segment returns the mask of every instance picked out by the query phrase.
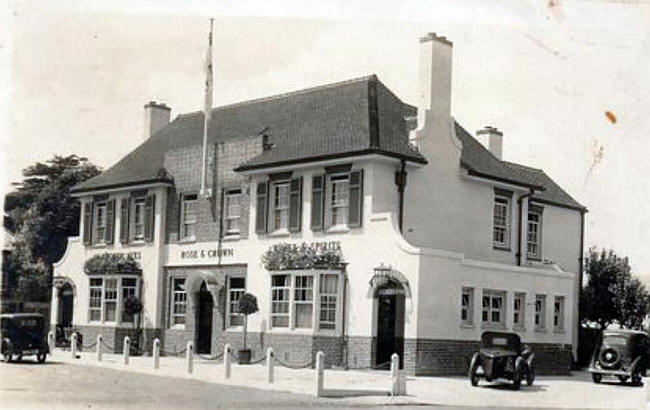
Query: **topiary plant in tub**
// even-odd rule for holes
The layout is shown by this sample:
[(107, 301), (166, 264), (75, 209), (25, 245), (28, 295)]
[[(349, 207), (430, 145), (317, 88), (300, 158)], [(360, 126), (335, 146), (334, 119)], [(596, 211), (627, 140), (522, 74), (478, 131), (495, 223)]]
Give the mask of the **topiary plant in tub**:
[(247, 293), (243, 293), (240, 297), (237, 304), (237, 313), (244, 315), (243, 334), (243, 349), (239, 350), (238, 355), (238, 360), (239, 364), (249, 364), (251, 359), (251, 350), (247, 348), (246, 344), (248, 315), (256, 313), (258, 310), (257, 298), (253, 294)]

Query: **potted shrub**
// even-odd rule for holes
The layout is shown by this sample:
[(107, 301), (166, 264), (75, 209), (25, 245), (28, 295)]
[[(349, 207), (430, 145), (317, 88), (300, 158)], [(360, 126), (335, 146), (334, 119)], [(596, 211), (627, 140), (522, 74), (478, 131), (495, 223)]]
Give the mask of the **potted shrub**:
[(247, 324), (247, 319), (248, 315), (255, 313), (260, 309), (258, 309), (257, 298), (252, 294), (248, 293), (244, 293), (239, 298), (237, 306), (237, 312), (244, 315), (243, 336), (243, 349), (238, 351), (238, 364), (250, 364), (251, 358), (251, 350), (246, 348)]

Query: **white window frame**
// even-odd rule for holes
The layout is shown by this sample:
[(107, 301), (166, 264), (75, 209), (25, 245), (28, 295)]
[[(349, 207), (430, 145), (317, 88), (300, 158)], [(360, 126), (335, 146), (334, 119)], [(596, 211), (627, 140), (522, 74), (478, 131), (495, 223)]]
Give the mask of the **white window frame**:
[[(526, 252), (527, 258), (541, 260), (541, 250), (542, 228), (542, 213), (538, 211), (529, 209), (528, 214), (527, 220), (526, 243)], [(531, 218), (532, 214), (538, 217), (538, 221), (532, 221)], [(533, 247), (537, 250), (533, 252), (530, 250)]]
[[(505, 328), (506, 306), (506, 292), (502, 290), (498, 290), (484, 289), (482, 293), (481, 306), (482, 315), (481, 319), (484, 326), (489, 327)], [(502, 300), (498, 309), (493, 306), (494, 301), (499, 298)], [(499, 321), (493, 321), (493, 313), (499, 313)], [(488, 303), (487, 310), (484, 304), (486, 296), (488, 299)], [(484, 317), (487, 312), (487, 319)]]
[[(135, 315), (131, 320), (125, 320), (126, 313), (124, 311), (124, 304), (126, 300), (129, 296), (138, 296), (138, 282), (137, 278), (133, 277), (120, 277), (120, 293), (121, 299), (120, 308), (118, 313), (120, 317), (120, 323), (133, 323), (135, 319)], [(134, 285), (126, 286), (124, 282), (128, 279), (134, 281)], [(127, 288), (128, 290), (128, 295), (127, 292)]]
[[(339, 228), (346, 228), (348, 224), (350, 201), (350, 172), (338, 173), (329, 175), (327, 182), (328, 183), (327, 190), (328, 197), (327, 200), (327, 210), (326, 214), (329, 219), (329, 226), (334, 229)], [(343, 195), (343, 199), (337, 200), (335, 193), (335, 186), (342, 185), (343, 187), (341, 191), (337, 191)], [(337, 215), (340, 215), (341, 220), (336, 221)]]
[(522, 292), (515, 292), (513, 299), (513, 328), (522, 330), (525, 329), (526, 311), (526, 293)]
[[(88, 322), (102, 322), (103, 316), (103, 307), (104, 281), (104, 277), (89, 277), (89, 294), (88, 317)], [(92, 319), (92, 312), (99, 312), (99, 319)], [(93, 296), (93, 291), (99, 292), (99, 296)], [(93, 285), (93, 281), (99, 281), (99, 285)]]
[[(554, 305), (553, 326), (555, 332), (560, 332), (564, 331), (565, 315), (565, 296), (554, 296)], [(559, 304), (559, 309), (557, 308)]]
[[(187, 280), (185, 277), (173, 276), (170, 281), (170, 314), (169, 327), (185, 327), (186, 322), (187, 304), (187, 290), (185, 287)], [(176, 290), (176, 281), (184, 281), (180, 287), (180, 290)], [(177, 318), (183, 318), (178, 323), (177, 322)]]
[[(241, 221), (242, 205), (241, 201), (243, 196), (243, 190), (240, 188), (232, 188), (224, 190), (224, 209), (225, 231), (225, 235), (239, 235), (241, 231)], [(231, 214), (231, 206), (235, 207), (239, 210), (235, 214)], [(239, 201), (238, 203), (234, 204), (229, 203), (234, 200)], [(232, 228), (236, 225), (236, 229)]]
[[(144, 241), (145, 237), (146, 203), (146, 197), (135, 197), (132, 202), (132, 206), (131, 213), (132, 216), (131, 221), (131, 228), (130, 230), (131, 240), (135, 242), (140, 241)], [(141, 228), (141, 234), (137, 234), (138, 226), (142, 227)], [(138, 208), (141, 217), (141, 221), (138, 220)]]
[[(339, 290), (341, 275), (334, 273), (320, 273), (318, 279), (318, 299), (319, 303), (318, 310), (318, 329), (320, 330), (335, 331), (337, 327), (337, 323), (339, 302)], [(336, 280), (336, 284), (334, 292), (335, 293), (323, 291), (323, 284), (325, 283), (324, 276), (333, 276)], [(334, 320), (329, 320), (328, 316), (333, 310)], [(325, 313), (325, 318), (323, 318), (323, 313)]]
[[(461, 298), (460, 315), (461, 325), (472, 326), (474, 322), (473, 320), (474, 300), (474, 288), (470, 287), (463, 287), (461, 291)], [(465, 318), (462, 316), (465, 315)], [(464, 302), (467, 301), (467, 303)]]
[[(93, 217), (93, 235), (96, 237), (92, 244), (105, 244), (106, 242), (107, 217), (107, 202), (99, 202), (94, 204)], [(99, 216), (100, 214), (100, 209), (102, 210), (103, 220), (100, 220)], [(100, 236), (100, 229), (102, 233)]]
[[(511, 197), (500, 194), (495, 194), (493, 202), (493, 228), (492, 232), (493, 246), (496, 248), (505, 249), (509, 249), (511, 244), (510, 237), (511, 200)], [(505, 208), (504, 224), (497, 223), (497, 208)], [(496, 238), (498, 234), (497, 232), (502, 232), (503, 236), (503, 241), (500, 241)]]
[(535, 330), (540, 331), (546, 331), (546, 302), (547, 296), (544, 294), (537, 294), (535, 298), (535, 317), (534, 322), (535, 326)]
[[(316, 279), (314, 274), (297, 274), (293, 276), (293, 287), (292, 291), (293, 295), (292, 304), (292, 316), (293, 328), (300, 329), (313, 329), (314, 325), (314, 316), (315, 311), (314, 307), (315, 285)], [(297, 320), (298, 310), (298, 306), (311, 306), (311, 318), (309, 318), (309, 326), (298, 326)], [(303, 279), (307, 281), (299, 285), (299, 281), (302, 281)]]
[[(279, 274), (275, 274), (271, 275), (271, 295), (270, 299), (271, 303), (270, 315), (270, 319), (269, 323), (271, 328), (290, 329), (291, 327), (291, 320), (292, 314), (291, 310), (292, 290), (292, 275), (288, 273), (283, 273)], [(278, 276), (286, 276), (285, 283), (281, 286), (274, 286), (273, 279)], [(286, 304), (287, 307), (286, 312), (276, 312), (274, 308), (276, 303)], [(279, 326), (274, 324), (274, 319), (287, 317), (286, 326)], [(282, 299), (276, 299), (275, 296), (276, 292), (281, 292), (286, 296)]]
[[(226, 326), (229, 328), (237, 328), (243, 326), (243, 320), (241, 324), (233, 324), (233, 317), (242, 318), (244, 316), (236, 311), (236, 307), (239, 299), (246, 291), (246, 276), (232, 276), (228, 277), (227, 284), (227, 313), (227, 322)], [(244, 287), (232, 287), (232, 279), (240, 279), (244, 281)]]
[[(104, 280), (103, 303), (102, 302), (103, 321), (106, 323), (118, 323), (119, 309), (119, 304), (120, 282), (119, 278), (113, 277), (106, 277)], [(107, 318), (108, 304), (114, 304), (115, 311), (113, 320), (108, 320)], [(115, 288), (107, 286), (109, 282), (115, 284)], [(109, 292), (110, 290), (111, 296), (114, 292), (114, 297), (108, 298)]]
[[(181, 219), (179, 237), (182, 240), (194, 240), (196, 237), (196, 228), (198, 220), (198, 194), (194, 193), (189, 193), (181, 195)], [(186, 207), (191, 203), (194, 207), (193, 214), (193, 218), (188, 220)]]
[[(283, 180), (281, 181), (274, 181), (271, 185), (271, 213), (270, 211), (272, 232), (288, 232), (289, 226), (290, 200), (291, 189), (289, 180)], [(281, 202), (281, 198), (280, 194), (286, 194), (286, 204)]]

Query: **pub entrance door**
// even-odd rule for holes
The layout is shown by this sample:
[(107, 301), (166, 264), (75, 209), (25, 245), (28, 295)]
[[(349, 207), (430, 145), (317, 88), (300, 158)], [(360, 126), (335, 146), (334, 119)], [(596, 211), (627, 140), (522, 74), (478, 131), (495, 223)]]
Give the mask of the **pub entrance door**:
[(206, 283), (204, 281), (197, 295), (196, 324), (196, 353), (209, 354), (211, 353), (213, 301), (212, 294), (207, 289)]
[(405, 295), (402, 287), (398, 284), (391, 282), (377, 290), (377, 296), (378, 309), (377, 322), (377, 334), (376, 357), (375, 364), (377, 368), (384, 369), (390, 369), (391, 356), (395, 353), (399, 354), (400, 362), (400, 370), (403, 366), (404, 340), (404, 313)]

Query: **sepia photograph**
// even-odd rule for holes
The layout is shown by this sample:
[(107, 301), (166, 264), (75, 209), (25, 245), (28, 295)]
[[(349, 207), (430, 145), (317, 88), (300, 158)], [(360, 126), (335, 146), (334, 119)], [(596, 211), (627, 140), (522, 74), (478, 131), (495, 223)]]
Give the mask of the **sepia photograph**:
[(4, 212), (0, 288), (0, 409), (420, 409), (650, 409), (650, 45), (650, 0), (410, 0), (254, 1), (0, 0), (0, 196)]

